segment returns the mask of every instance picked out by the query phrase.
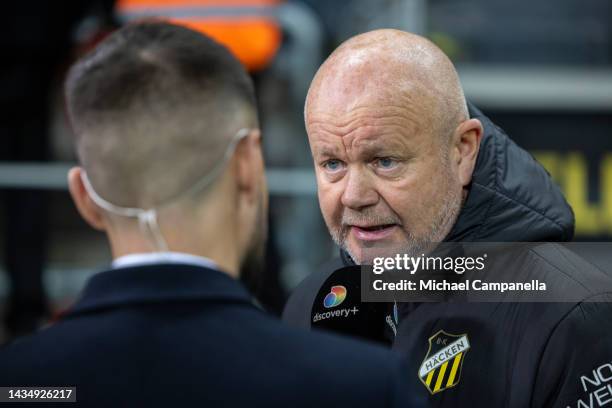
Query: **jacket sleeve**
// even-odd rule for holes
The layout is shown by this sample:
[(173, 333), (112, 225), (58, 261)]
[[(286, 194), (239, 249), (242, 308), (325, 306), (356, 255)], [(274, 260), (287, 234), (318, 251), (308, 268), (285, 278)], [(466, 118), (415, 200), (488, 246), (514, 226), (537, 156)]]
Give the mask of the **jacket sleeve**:
[(532, 401), (532, 407), (599, 407), (612, 406), (612, 294), (604, 294), (577, 305), (561, 320), (552, 333), (544, 350), (537, 374)]

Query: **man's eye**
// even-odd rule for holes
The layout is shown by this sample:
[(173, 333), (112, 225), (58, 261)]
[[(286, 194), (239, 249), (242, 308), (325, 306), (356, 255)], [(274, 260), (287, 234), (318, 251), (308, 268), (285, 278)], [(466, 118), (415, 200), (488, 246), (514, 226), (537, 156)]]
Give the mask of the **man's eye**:
[(333, 172), (340, 170), (342, 167), (342, 163), (340, 160), (332, 159), (323, 163), (323, 167), (327, 170)]
[(398, 163), (398, 161), (392, 158), (387, 157), (383, 157), (381, 158), (377, 158), (375, 162), (376, 166), (382, 169), (393, 169)]

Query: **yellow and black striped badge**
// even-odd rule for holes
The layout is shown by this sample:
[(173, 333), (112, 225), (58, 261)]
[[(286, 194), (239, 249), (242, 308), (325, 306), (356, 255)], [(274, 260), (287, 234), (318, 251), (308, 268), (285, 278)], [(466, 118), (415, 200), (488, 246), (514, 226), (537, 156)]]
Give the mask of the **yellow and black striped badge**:
[(467, 351), (471, 348), (467, 334), (455, 335), (447, 333), (444, 330), (440, 330), (429, 338), (429, 349), (420, 367), (418, 375), (420, 379), (432, 395), (457, 385), (459, 381), (462, 367)]

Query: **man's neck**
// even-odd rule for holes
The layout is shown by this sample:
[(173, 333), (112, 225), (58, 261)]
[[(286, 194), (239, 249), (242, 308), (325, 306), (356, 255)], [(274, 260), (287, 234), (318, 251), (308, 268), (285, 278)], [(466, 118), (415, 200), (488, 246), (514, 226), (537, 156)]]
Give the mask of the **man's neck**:
[(213, 239), (196, 239), (185, 237), (176, 240), (170, 239), (167, 240), (168, 250), (160, 250), (155, 248), (152, 241), (144, 239), (141, 232), (130, 234), (109, 234), (109, 238), (113, 259), (116, 260), (126, 256), (151, 254), (153, 256), (160, 253), (178, 253), (207, 259), (216, 265), (218, 269), (226, 273), (234, 278), (238, 278), (239, 274), (239, 256), (234, 245), (230, 245), (221, 233)]
[(239, 277), (238, 263), (233, 261), (233, 259), (229, 254), (211, 253), (207, 254), (203, 253), (195, 253), (195, 251), (176, 250), (172, 249), (168, 251), (155, 251), (149, 250), (135, 251), (120, 253), (113, 253), (113, 262), (112, 264), (114, 268), (123, 267), (136, 261), (140, 262), (143, 261), (148, 264), (155, 263), (186, 263), (197, 264), (218, 270), (227, 274), (236, 279)]
[(154, 237), (139, 225), (129, 224), (115, 224), (115, 228), (110, 228), (106, 230), (114, 259), (133, 254), (146, 254), (164, 252), (170, 252), (186, 254), (211, 260), (219, 269), (234, 278), (239, 278), (240, 251), (237, 244), (236, 232), (234, 227), (222, 211), (216, 211), (210, 210), (209, 212), (222, 215), (205, 219), (194, 216), (194, 220), (188, 222), (183, 214), (178, 215), (171, 212), (164, 213), (162, 219), (158, 221), (165, 248), (159, 246)]
[(167, 251), (167, 252), (134, 253), (119, 257), (113, 260), (112, 264), (113, 268), (121, 268), (164, 263), (172, 263), (185, 264), (205, 267), (211, 269), (220, 269), (215, 262), (208, 258), (184, 253)]

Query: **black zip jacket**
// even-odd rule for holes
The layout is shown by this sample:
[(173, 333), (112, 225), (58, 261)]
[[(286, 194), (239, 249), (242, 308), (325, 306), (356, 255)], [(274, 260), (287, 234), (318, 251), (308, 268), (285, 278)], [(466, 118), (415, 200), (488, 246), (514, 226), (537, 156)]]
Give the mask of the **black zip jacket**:
[[(406, 355), (415, 374), (405, 381), (419, 385), (416, 398), (428, 400), (431, 407), (612, 407), (612, 293), (609, 273), (554, 242), (570, 241), (573, 237), (574, 219), (571, 209), (549, 175), (529, 154), (514, 143), (478, 109), (470, 105), (470, 115), (483, 123), (484, 134), (468, 198), (446, 242), (547, 242), (530, 251), (529, 274), (536, 278), (545, 276), (558, 284), (582, 290), (581, 298), (575, 301), (552, 303), (404, 303), (388, 305), (364, 304), (354, 314), (364, 314), (358, 324), (369, 326), (345, 331), (373, 339), (387, 339), (391, 347)], [(314, 317), (322, 294), (329, 293), (334, 283), (334, 272), (338, 267), (349, 266), (353, 263), (344, 252), (341, 259), (309, 277), (294, 291), (285, 308), (283, 319), (294, 326), (304, 327), (321, 326)], [(342, 326), (342, 315), (326, 320), (332, 328), (334, 319)]]

